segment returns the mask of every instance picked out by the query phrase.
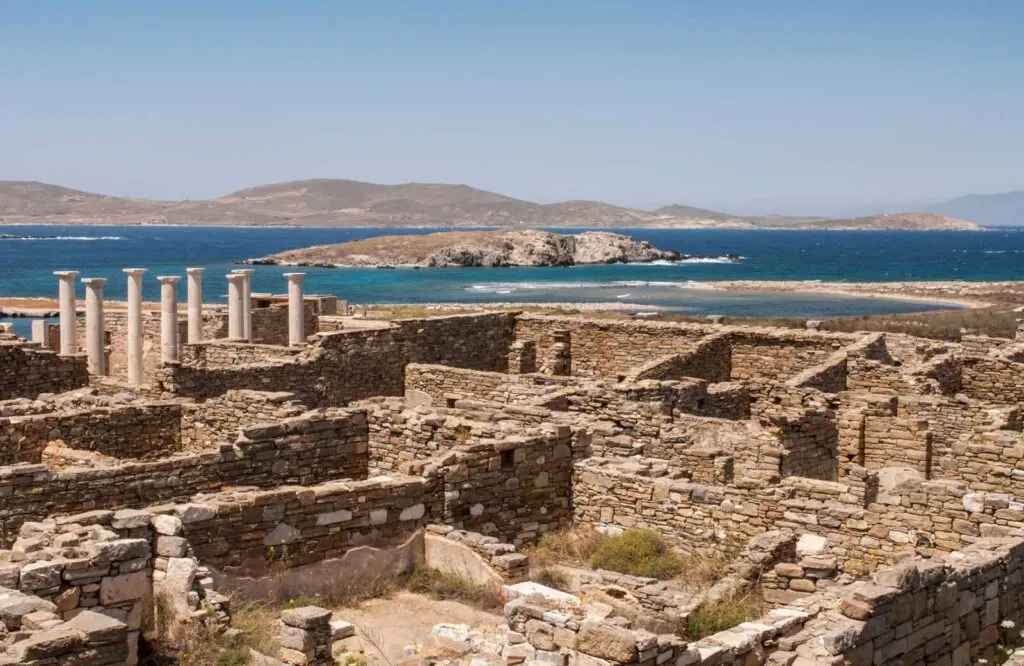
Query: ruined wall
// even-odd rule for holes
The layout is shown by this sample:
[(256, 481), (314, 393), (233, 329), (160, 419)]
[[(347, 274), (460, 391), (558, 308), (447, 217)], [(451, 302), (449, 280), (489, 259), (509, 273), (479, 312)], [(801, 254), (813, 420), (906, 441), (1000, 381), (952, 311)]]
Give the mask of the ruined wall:
[(842, 571), (867, 571), (877, 564), (891, 561), (918, 548), (937, 553), (953, 552), (986, 537), (1010, 535), (1024, 527), (1024, 505), (1012, 495), (969, 491), (963, 483), (944, 480), (928, 481), (908, 473), (885, 473), (884, 483), (880, 484), (878, 475), (862, 469), (842, 483), (791, 477), (773, 485), (704, 485), (661, 471), (595, 458), (578, 463), (573, 473), (574, 523), (598, 528), (643, 526), (657, 530), (681, 550), (698, 553), (720, 547), (723, 540), (752, 537), (774, 528), (824, 536)]
[(40, 520), (52, 514), (76, 513), (101, 507), (109, 509), (145, 506), (165, 501), (182, 500), (201, 492), (213, 492), (224, 486), (273, 487), (284, 484), (312, 484), (339, 478), (365, 478), (367, 471), (367, 432), (365, 414), (361, 411), (329, 410), (325, 413), (314, 412), (272, 425), (249, 427), (236, 443), (223, 445), (216, 450), (195, 454), (185, 454), (153, 461), (52, 472), (41, 465), (27, 464), (0, 467), (0, 514), (3, 518), (0, 533), (13, 534), (25, 520)]
[(821, 664), (831, 655), (851, 664), (896, 663), (912, 666), (927, 664), (967, 664), (1000, 663), (1003, 657), (1002, 646), (1018, 644), (1021, 621), (1024, 617), (1021, 600), (1024, 595), (1021, 571), (1024, 560), (1024, 544), (1018, 539), (990, 539), (969, 547), (958, 556), (936, 561), (918, 558), (877, 572), (873, 582), (858, 582), (841, 589), (841, 600), (836, 611), (818, 619), (827, 630), (823, 638)]
[(522, 314), (516, 318), (515, 341), (536, 341), (539, 366), (547, 365), (553, 351), (555, 330), (566, 330), (570, 333), (572, 349), (572, 374), (578, 376), (615, 378), (629, 374), (637, 365), (638, 360), (687, 352), (699, 338), (718, 331), (712, 326), (655, 322), (614, 321), (540, 315)]
[(85, 410), (63, 411), (27, 416), (0, 418), (0, 464), (40, 463), (43, 450), (49, 441), (60, 440), (69, 448), (125, 459), (129, 458), (142, 459), (163, 457), (181, 449), (181, 405), (172, 403), (147, 403), (112, 407), (93, 407)]
[(729, 335), (732, 342), (732, 380), (749, 380), (763, 377), (781, 379), (789, 378), (806, 369), (821, 363), (842, 347), (856, 340), (853, 336), (839, 336), (780, 329), (738, 329)]
[(517, 545), (531, 543), (544, 534), (567, 527), (571, 517), (570, 487), (573, 461), (572, 434), (568, 426), (545, 426), (539, 431), (524, 430), (522, 434), (470, 442), (430, 460), (405, 464), (406, 471), (437, 479), (443, 503), (433, 511), (435, 520), (462, 529), (480, 532)]
[(728, 382), (731, 376), (731, 346), (729, 334), (721, 333), (701, 338), (689, 351), (657, 358), (633, 371), (626, 377), (626, 381), (633, 382), (649, 379), (660, 380), (677, 380), (687, 377), (698, 378), (713, 382)]
[(824, 392), (833, 393), (845, 391), (847, 387), (847, 355), (843, 350), (828, 357), (822, 363), (803, 370), (786, 382), (790, 386), (802, 388), (813, 388)]
[(224, 394), (201, 403), (186, 403), (182, 405), (182, 446), (188, 450), (201, 450), (211, 448), (219, 444), (234, 442), (242, 429), (258, 424), (272, 423), (300, 415), (308, 409), (294, 400), (294, 394), (285, 392), (269, 392), (246, 390), (228, 390)]
[(181, 364), (161, 368), (157, 383), (159, 390), (177, 395), (202, 399), (218, 396), (231, 389), (258, 389), (294, 393), (299, 401), (310, 406), (337, 406), (368, 397), (382, 395), (401, 395), (404, 391), (404, 368), (407, 363), (435, 363), (481, 370), (503, 371), (507, 363), (508, 346), (512, 341), (512, 315), (500, 313), (396, 321), (387, 329), (346, 330), (317, 336), (312, 346), (298, 351), (282, 347), (226, 343), (195, 345)]
[(88, 385), (87, 359), (83, 356), (62, 357), (51, 351), (39, 349), (20, 342), (0, 341), (0, 400), (15, 398), (34, 398), (43, 393), (58, 393)]
[(433, 484), (426, 479), (406, 477), (378, 477), (360, 481), (335, 481), (308, 487), (291, 487), (265, 491), (228, 493), (197, 498), (177, 511), (183, 517), (183, 535), (200, 561), (227, 574), (258, 576), (280, 568), (291, 568), (340, 557), (353, 548), (360, 546), (384, 547), (401, 543), (428, 523), (427, 509), (436, 493)]
[(836, 397), (813, 389), (784, 385), (766, 386), (758, 395), (751, 407), (752, 414), (766, 430), (774, 434), (783, 453), (780, 470), (781, 476), (797, 476), (825, 480), (835, 480), (838, 475), (839, 433), (835, 410), (838, 404)]
[(287, 362), (296, 358), (302, 350), (274, 345), (262, 344), (253, 344), (224, 340), (213, 340), (200, 343), (183, 345), (180, 356), (180, 364), (206, 369), (224, 368), (229, 369), (242, 365)]
[[(289, 312), (287, 306), (274, 306), (263, 308), (252, 308), (252, 342), (256, 344), (289, 346)], [(316, 302), (305, 301), (303, 310), (304, 332), (307, 337), (316, 334), (319, 330), (319, 320), (315, 313), (317, 308)]]
[(418, 391), (429, 398), (434, 406), (446, 406), (450, 400), (477, 399), (506, 404), (524, 404), (555, 391), (570, 383), (569, 378), (557, 378), (535, 374), (510, 374), (455, 368), (440, 365), (410, 364), (405, 367), (405, 391)]
[(1024, 404), (1024, 364), (996, 357), (964, 357), (961, 361), (961, 391), (969, 397), (997, 404)]

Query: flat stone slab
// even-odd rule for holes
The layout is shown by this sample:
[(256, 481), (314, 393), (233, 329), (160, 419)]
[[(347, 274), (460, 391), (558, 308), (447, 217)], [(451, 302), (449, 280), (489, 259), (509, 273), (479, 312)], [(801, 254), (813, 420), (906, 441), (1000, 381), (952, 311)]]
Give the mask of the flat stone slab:
[(539, 597), (557, 604), (578, 607), (583, 606), (580, 597), (531, 581), (527, 581), (512, 585), (504, 586), (503, 591), (508, 599)]

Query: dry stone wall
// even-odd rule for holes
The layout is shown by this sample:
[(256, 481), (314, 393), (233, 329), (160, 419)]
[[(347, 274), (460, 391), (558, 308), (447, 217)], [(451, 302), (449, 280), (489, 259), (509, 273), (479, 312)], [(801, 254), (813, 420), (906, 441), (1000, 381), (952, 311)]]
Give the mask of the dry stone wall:
[(44, 393), (59, 393), (88, 385), (89, 381), (86, 358), (82, 356), (59, 356), (50, 350), (44, 350), (22, 342), (0, 341), (0, 401), (15, 398), (28, 398), (33, 399)]
[(276, 568), (293, 568), (343, 556), (347, 551), (360, 546), (385, 547), (401, 543), (428, 523), (428, 508), (437, 493), (428, 479), (397, 476), (372, 478), (360, 481), (333, 481), (311, 487), (287, 487), (257, 492), (243, 491), (196, 497), (192, 502), (173, 508), (183, 524), (182, 534), (199, 560), (214, 569), (230, 575), (258, 576)]
[(25, 464), (0, 467), (0, 514), (3, 534), (13, 534), (26, 521), (36, 521), (53, 514), (68, 514), (97, 509), (139, 508), (160, 502), (182, 500), (202, 492), (213, 492), (225, 486), (273, 487), (284, 484), (312, 484), (339, 478), (365, 478), (367, 471), (367, 426), (364, 412), (348, 410), (329, 410), (325, 413), (314, 412), (272, 425), (249, 427), (234, 444), (224, 444), (214, 450), (196, 454), (181, 454), (159, 460), (54, 472), (41, 465)]
[(8, 465), (16, 463), (39, 463), (43, 450), (50, 441), (60, 440), (69, 448), (93, 452), (117, 458), (150, 459), (169, 455), (182, 449), (181, 427), (182, 407), (179, 403), (147, 403), (111, 407), (93, 407), (89, 409), (4, 418), (0, 418), (0, 463)]
[(292, 393), (243, 390), (228, 390), (222, 396), (199, 403), (183, 403), (182, 408), (182, 439), (184, 448), (191, 450), (204, 450), (220, 444), (234, 442), (241, 430), (252, 425), (273, 423), (289, 418), (298, 416), (307, 411), (306, 407), (296, 402)]

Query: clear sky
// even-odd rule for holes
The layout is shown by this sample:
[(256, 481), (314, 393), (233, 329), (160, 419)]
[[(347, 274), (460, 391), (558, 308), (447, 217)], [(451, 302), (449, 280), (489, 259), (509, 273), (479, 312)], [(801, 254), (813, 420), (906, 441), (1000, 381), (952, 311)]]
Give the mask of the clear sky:
[(39, 180), (103, 193), (166, 199), (211, 197), (256, 184), (313, 177), (333, 177), (391, 183), (411, 181), (464, 183), (540, 202), (584, 197), (644, 208), (679, 202), (736, 212), (841, 213), (945, 199), (968, 193), (1024, 189), (1024, 2), (1017, 0), (619, 0), (533, 0), (195, 1), (1, 0), (0, 5), (0, 179)]

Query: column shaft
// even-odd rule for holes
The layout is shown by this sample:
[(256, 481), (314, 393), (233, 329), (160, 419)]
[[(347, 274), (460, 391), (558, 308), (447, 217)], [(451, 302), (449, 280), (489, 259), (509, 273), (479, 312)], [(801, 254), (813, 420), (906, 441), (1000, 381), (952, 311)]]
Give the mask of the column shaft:
[(177, 293), (180, 276), (159, 276), (161, 296), (161, 362), (166, 363), (178, 363), (178, 297)]
[(76, 313), (75, 280), (79, 273), (75, 271), (61, 271), (53, 273), (59, 278), (59, 312), (60, 334), (60, 355), (73, 355), (77, 353), (76, 329)]
[(104, 317), (103, 286), (106, 280), (105, 278), (86, 278), (82, 280), (86, 287), (86, 345), (88, 357), (88, 366), (89, 372), (96, 375), (103, 376), (107, 375), (106, 359)]
[(305, 345), (303, 283), (304, 273), (287, 273), (283, 275), (288, 279), (289, 338), (289, 346), (300, 346)]
[(202, 274), (205, 268), (187, 268), (188, 280), (188, 343), (193, 344), (203, 342), (202, 299)]
[(144, 380), (143, 360), (142, 289), (143, 275), (146, 269), (133, 268), (122, 270), (127, 276), (127, 372), (129, 384), (134, 385), (142, 384)]
[(226, 276), (228, 283), (229, 321), (229, 339), (235, 341), (240, 341), (244, 340), (244, 333), (242, 303), (243, 286), (244, 278), (241, 274), (231, 273)]

